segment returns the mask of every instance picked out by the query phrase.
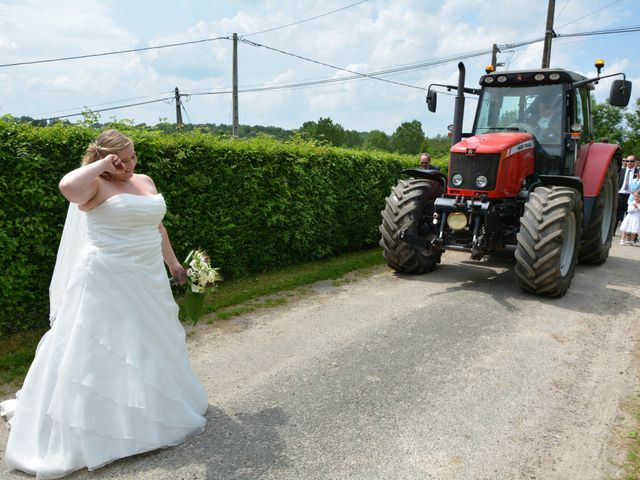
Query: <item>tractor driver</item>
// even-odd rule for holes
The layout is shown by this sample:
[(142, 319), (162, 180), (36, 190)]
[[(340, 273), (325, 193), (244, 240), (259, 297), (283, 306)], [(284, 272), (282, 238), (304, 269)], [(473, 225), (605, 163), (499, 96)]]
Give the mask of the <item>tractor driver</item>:
[(561, 107), (557, 97), (549, 96), (540, 96), (536, 101), (530, 116), (534, 129), (534, 134), (541, 143), (554, 143), (559, 140), (561, 125), (560, 119), (561, 113)]
[(532, 133), (536, 138), (536, 155), (535, 168), (536, 172), (543, 174), (560, 174), (561, 167), (560, 150), (562, 122), (561, 121), (562, 111), (560, 97), (556, 95), (544, 94), (543, 92), (532, 104), (527, 117), (532, 129)]

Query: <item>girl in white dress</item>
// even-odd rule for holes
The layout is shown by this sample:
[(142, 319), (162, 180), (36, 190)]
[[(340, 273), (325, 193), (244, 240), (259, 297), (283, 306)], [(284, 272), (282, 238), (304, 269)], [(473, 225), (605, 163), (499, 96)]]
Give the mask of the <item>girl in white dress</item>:
[(623, 220), (620, 228), (622, 232), (622, 239), (625, 245), (634, 245), (633, 239), (640, 233), (640, 191), (633, 192), (633, 201), (629, 202), (628, 206), (627, 213)]
[(204, 430), (208, 403), (206, 393), (190, 367), (185, 346), (185, 332), (178, 319), (178, 308), (173, 299), (163, 259), (174, 277), (184, 283), (186, 273), (175, 255), (162, 221), (167, 206), (149, 176), (134, 173), (136, 158), (133, 142), (116, 130), (104, 131), (88, 148), (81, 167), (65, 175), (60, 183), (60, 191), (71, 202), (50, 289), (51, 329), (43, 336), (18, 398), (0, 405), (9, 419), (10, 431), (5, 456), (7, 465), (44, 479), (58, 478), (83, 467), (93, 470), (117, 459), (155, 449), (175, 445)]

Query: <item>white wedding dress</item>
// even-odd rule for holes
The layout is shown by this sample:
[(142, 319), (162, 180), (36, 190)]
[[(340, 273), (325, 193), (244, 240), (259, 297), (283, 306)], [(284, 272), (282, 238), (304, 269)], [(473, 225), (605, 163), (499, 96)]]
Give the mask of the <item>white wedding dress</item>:
[[(83, 467), (93, 470), (120, 458), (181, 443), (188, 437), (203, 431), (208, 403), (206, 393), (191, 369), (185, 346), (185, 332), (178, 319), (178, 307), (174, 301), (161, 255), (161, 238), (158, 228), (166, 209), (162, 195), (144, 196), (123, 193), (112, 197), (86, 214), (87, 239), (71, 273), (51, 328), (41, 340), (13, 412), (5, 457), (9, 466), (35, 475), (39, 478), (58, 478)], [(12, 405), (5, 402), (5, 410)]]

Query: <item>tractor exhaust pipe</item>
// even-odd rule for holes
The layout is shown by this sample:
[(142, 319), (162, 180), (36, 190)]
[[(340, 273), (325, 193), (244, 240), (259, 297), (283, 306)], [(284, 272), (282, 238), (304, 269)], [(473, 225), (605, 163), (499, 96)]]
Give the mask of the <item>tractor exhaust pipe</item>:
[(465, 68), (464, 63), (460, 62), (458, 65), (459, 73), (457, 93), (455, 98), (453, 127), (452, 132), (452, 145), (457, 143), (462, 139), (462, 134), (464, 111), (465, 98), (464, 94), (465, 76)]

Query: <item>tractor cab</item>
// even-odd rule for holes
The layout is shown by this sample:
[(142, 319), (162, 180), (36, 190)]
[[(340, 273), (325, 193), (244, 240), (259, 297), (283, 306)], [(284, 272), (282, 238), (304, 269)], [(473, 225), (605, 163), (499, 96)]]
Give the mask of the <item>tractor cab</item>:
[[(505, 72), (487, 74), (480, 79), (481, 91), (473, 127), (472, 135), (482, 135), (499, 132), (524, 132), (532, 135), (535, 146), (535, 163), (534, 170), (535, 174), (572, 175), (575, 168), (574, 164), (576, 143), (585, 143), (591, 140), (590, 109), (590, 90), (594, 89), (593, 84), (587, 84), (577, 88), (572, 87), (574, 83), (586, 80), (583, 76), (560, 69), (545, 69), (533, 71)], [(572, 137), (572, 130), (576, 131)]]

